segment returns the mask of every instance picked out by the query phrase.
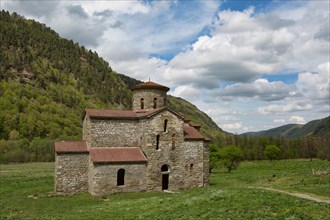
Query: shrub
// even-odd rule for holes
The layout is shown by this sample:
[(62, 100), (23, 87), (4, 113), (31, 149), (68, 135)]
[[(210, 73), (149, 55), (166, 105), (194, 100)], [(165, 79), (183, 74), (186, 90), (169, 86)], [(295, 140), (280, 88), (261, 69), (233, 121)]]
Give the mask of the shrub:
[(281, 151), (277, 146), (273, 145), (267, 145), (264, 150), (263, 153), (265, 157), (271, 161), (277, 159), (279, 159), (281, 154)]
[(237, 168), (244, 155), (243, 151), (240, 147), (232, 145), (230, 145), (220, 149), (220, 151), (219, 152), (221, 160), (220, 162), (227, 168), (229, 173), (233, 170)]

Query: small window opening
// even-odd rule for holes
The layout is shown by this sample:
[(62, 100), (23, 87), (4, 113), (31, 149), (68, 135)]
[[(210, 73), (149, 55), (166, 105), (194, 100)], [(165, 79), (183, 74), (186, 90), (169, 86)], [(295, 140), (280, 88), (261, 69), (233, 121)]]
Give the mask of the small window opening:
[(154, 98), (153, 103), (153, 108), (156, 109), (157, 107), (157, 98)]
[(119, 169), (117, 173), (117, 186), (123, 186), (124, 184), (125, 174), (125, 170), (123, 169)]
[(144, 100), (145, 99), (141, 98), (141, 109), (144, 109)]
[(166, 118), (164, 121), (164, 132), (168, 131), (167, 130), (167, 126), (168, 120)]
[(159, 148), (160, 135), (158, 134), (156, 137), (156, 150), (160, 149)]
[(175, 150), (175, 134), (172, 134), (172, 150)]
[(193, 164), (190, 164), (190, 172), (194, 171), (193, 170)]
[(168, 167), (165, 163), (163, 166), (162, 164), (161, 171), (164, 172), (168, 171)]

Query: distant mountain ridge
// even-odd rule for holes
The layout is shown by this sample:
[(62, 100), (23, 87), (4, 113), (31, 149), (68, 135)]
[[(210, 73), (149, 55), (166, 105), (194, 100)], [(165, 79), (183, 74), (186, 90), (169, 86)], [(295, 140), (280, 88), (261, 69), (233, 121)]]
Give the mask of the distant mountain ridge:
[(321, 136), (330, 135), (330, 116), (327, 117), (322, 119), (320, 119), (311, 121), (304, 125), (300, 124), (289, 124), (267, 130), (255, 132), (249, 132), (241, 134), (243, 136), (281, 136), (291, 138), (303, 137), (308, 136)]

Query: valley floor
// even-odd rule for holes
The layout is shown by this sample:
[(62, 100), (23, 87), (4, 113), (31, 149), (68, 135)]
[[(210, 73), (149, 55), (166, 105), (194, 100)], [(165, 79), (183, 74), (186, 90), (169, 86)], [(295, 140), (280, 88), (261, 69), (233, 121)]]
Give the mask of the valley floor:
[(72, 196), (55, 196), (53, 192), (54, 184), (54, 163), (37, 163), (6, 165), (0, 165), (0, 219), (330, 219), (330, 204), (293, 196), (288, 194), (305, 194), (320, 200), (330, 200), (330, 162), (318, 160), (284, 160), (271, 162), (266, 161), (244, 162), (238, 168), (231, 173), (226, 173), (223, 169), (214, 170), (211, 176), (210, 187), (204, 188), (178, 191), (174, 193), (153, 192), (141, 193), (126, 193), (95, 197), (85, 193)]

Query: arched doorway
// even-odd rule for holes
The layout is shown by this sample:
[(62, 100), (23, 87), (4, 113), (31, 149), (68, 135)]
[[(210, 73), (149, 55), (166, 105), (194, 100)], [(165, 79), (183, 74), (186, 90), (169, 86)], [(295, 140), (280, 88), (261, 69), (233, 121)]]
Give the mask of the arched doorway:
[(161, 169), (162, 177), (162, 190), (167, 190), (169, 187), (169, 172), (168, 165), (164, 164), (166, 165), (162, 165)]
[(125, 170), (123, 169), (119, 169), (117, 173), (117, 186), (124, 186), (125, 172)]

